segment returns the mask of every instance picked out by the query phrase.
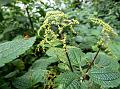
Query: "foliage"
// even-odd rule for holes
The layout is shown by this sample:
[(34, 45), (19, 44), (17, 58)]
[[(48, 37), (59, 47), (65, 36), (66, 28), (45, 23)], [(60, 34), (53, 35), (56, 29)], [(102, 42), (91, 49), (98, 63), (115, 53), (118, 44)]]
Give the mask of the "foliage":
[(54, 0), (49, 0), (45, 2), (45, 0), (0, 0), (0, 89), (120, 89), (120, 54), (119, 56), (120, 49), (120, 26), (119, 28), (120, 18), (119, 11), (120, 5), (120, 1), (116, 0)]
[(20, 55), (22, 54), (32, 46), (35, 40), (35, 36), (34, 38), (30, 38), (29, 40), (21, 39), (17, 39), (9, 42), (1, 43), (0, 46), (0, 51), (1, 49), (0, 54), (0, 59), (1, 63), (0, 61), (0, 67), (3, 66), (4, 66), (4, 64), (9, 62), (16, 58)]

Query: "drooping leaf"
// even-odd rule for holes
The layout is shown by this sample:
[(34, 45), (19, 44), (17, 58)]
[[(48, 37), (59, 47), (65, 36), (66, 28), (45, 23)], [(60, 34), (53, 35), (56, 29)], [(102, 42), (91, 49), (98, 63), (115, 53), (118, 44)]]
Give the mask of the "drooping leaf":
[(112, 70), (109, 68), (94, 68), (90, 71), (90, 72), (89, 76), (90, 74), (90, 79), (96, 83), (104, 87), (117, 87), (120, 83), (120, 73), (117, 71)]
[(35, 39), (37, 38), (33, 37), (26, 40), (27, 39), (18, 39), (11, 41), (3, 43), (0, 44), (0, 67), (5, 65), (5, 63), (7, 63), (13, 60), (18, 57), (31, 47), (35, 41)]

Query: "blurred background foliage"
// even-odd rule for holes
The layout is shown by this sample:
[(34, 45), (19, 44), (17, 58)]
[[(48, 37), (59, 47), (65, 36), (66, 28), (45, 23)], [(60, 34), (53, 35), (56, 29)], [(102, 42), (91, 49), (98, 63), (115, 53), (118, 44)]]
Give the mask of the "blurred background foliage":
[[(64, 12), (67, 16), (70, 19), (74, 18), (80, 22), (80, 24), (76, 25), (74, 28), (77, 33), (77, 34), (74, 38), (73, 36), (74, 42), (70, 39), (67, 40), (70, 45), (74, 45), (81, 48), (85, 53), (93, 51), (93, 45), (95, 45), (99, 38), (100, 33), (101, 29), (101, 26), (98, 26), (90, 22), (89, 18), (94, 17), (99, 18), (110, 24), (111, 27), (117, 32), (119, 36), (114, 40), (119, 42), (120, 40), (120, 0), (0, 0), (0, 43), (13, 40), (13, 39), (17, 39), (25, 37), (31, 37), (35, 35), (42, 24), (43, 21), (47, 11), (58, 10), (60, 10)], [(14, 89), (13, 85), (9, 87), (7, 86), (11, 83), (10, 82), (4, 83), (6, 81), (11, 81), (6, 79), (8, 79), (8, 78), (4, 79), (1, 76), (5, 75), (9, 73), (11, 74), (7, 75), (9, 78), (16, 75), (19, 72), (16, 70), (20, 70), (19, 75), (17, 76), (19, 76), (25, 73), (35, 59), (36, 59), (43, 54), (39, 54), (37, 57), (31, 52), (35, 52), (34, 47), (32, 49), (27, 51), (25, 54), (18, 58), (19, 59), (12, 62), (14, 63), (8, 64), (0, 70), (0, 85), (2, 89)], [(68, 38), (72, 36), (68, 35)], [(10, 67), (10, 66), (14, 66), (15, 67)], [(27, 55), (27, 56), (24, 55), (28, 54)], [(20, 59), (22, 58), (23, 60)]]
[(14, 38), (19, 36), (20, 37), (27, 35), (32, 36), (36, 34), (36, 32), (39, 28), (44, 20), (45, 15), (47, 11), (54, 10), (60, 10), (67, 14), (68, 18), (72, 18), (77, 19), (80, 23), (79, 25), (75, 27), (75, 30), (79, 32), (79, 36), (78, 34), (75, 39), (78, 44), (83, 45), (82, 43), (86, 43), (87, 47), (91, 46), (98, 38), (100, 27), (96, 26), (96, 27), (91, 24), (89, 18), (92, 17), (97, 17), (102, 19), (106, 22), (110, 24), (118, 33), (119, 35), (120, 31), (120, 8), (120, 1), (118, 0), (75, 0), (0, 0), (0, 42), (1, 42), (14, 39)]

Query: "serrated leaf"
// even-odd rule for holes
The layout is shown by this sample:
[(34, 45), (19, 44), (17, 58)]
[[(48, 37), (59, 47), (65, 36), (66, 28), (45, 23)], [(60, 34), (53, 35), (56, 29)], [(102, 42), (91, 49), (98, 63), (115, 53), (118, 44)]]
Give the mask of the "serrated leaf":
[[(113, 57), (111, 57), (106, 54), (102, 52), (100, 52), (97, 57), (95, 62), (94, 65), (99, 68), (110, 68), (114, 70), (118, 70), (119, 66), (118, 62), (115, 60), (111, 58)], [(95, 53), (87, 53), (86, 56), (85, 56), (88, 61), (92, 61), (95, 55)], [(113, 65), (114, 65), (114, 66), (113, 67)]]
[(118, 62), (116, 60), (112, 59), (113, 58), (103, 53), (100, 53), (96, 61), (96, 66), (98, 67), (105, 68), (109, 68), (114, 70), (118, 70), (119, 66)]
[(59, 60), (65, 63), (67, 62), (67, 59), (66, 54), (64, 50), (65, 49), (52, 47), (53, 48), (49, 48), (51, 49), (47, 50), (46, 54), (49, 56), (57, 56)]
[(84, 54), (80, 48), (72, 47), (69, 46), (67, 51), (72, 64), (77, 66), (81, 65), (83, 60), (82, 61), (82, 57), (84, 56)]
[(57, 62), (57, 57), (51, 57), (49, 58), (41, 58), (38, 60), (34, 62), (36, 63), (33, 63), (33, 64), (27, 73), (26, 73), (22, 76), (17, 78), (13, 81), (13, 85), (18, 89), (26, 89), (31, 88), (31, 87), (39, 82), (44, 82), (45, 75), (47, 72), (46, 68), (52, 63)]
[(30, 38), (28, 40), (24, 39), (18, 39), (11, 41), (0, 44), (0, 67), (4, 66), (5, 64), (6, 63), (7, 63), (13, 60), (18, 57), (31, 47), (35, 41), (36, 38), (34, 37)]
[(120, 83), (120, 73), (118, 71), (114, 71), (108, 68), (107, 69), (101, 68), (93, 68), (90, 72), (90, 79), (96, 83), (104, 87), (117, 87)]
[(66, 72), (64, 73), (63, 73), (56, 77), (58, 78), (55, 79), (55, 83), (57, 87), (56, 89), (80, 89), (80, 82), (76, 79), (78, 79), (78, 75), (76, 73), (70, 72)]

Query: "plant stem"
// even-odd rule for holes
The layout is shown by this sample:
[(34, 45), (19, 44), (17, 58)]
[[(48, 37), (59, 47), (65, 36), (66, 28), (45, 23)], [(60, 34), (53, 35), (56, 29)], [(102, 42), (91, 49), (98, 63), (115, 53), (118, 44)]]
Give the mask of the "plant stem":
[[(65, 45), (64, 49), (66, 54), (66, 56), (68, 60), (69, 66), (71, 71), (74, 72), (72, 66), (69, 56), (67, 52), (67, 49)], [(64, 40), (65, 39), (64, 35), (64, 33), (59, 34), (61, 35), (61, 39)], [(63, 46), (65, 44), (66, 46), (66, 42), (63, 42)], [(67, 40), (65, 40), (65, 41), (66, 41)]]
[(65, 47), (65, 51), (69, 64), (69, 66), (72, 72), (74, 72), (72, 66), (70, 59), (67, 52), (67, 49)]
[(95, 56), (94, 57), (93, 61), (91, 62), (87, 70), (86, 69), (86, 74), (91, 68), (93, 64), (94, 66), (94, 63), (100, 51), (100, 48), (99, 48)]
[(30, 20), (31, 27), (33, 30), (34, 32), (34, 28), (32, 20), (30, 16), (29, 10), (28, 9), (28, 5), (26, 9), (26, 11), (28, 16), (29, 22)]
[(84, 76), (83, 77), (82, 81), (85, 80), (89, 80), (89, 76), (87, 74), (88, 72), (92, 67), (93, 66), (96, 59), (99, 53), (101, 48), (99, 48), (97, 52), (92, 61), (88, 67), (88, 69), (86, 71)]

